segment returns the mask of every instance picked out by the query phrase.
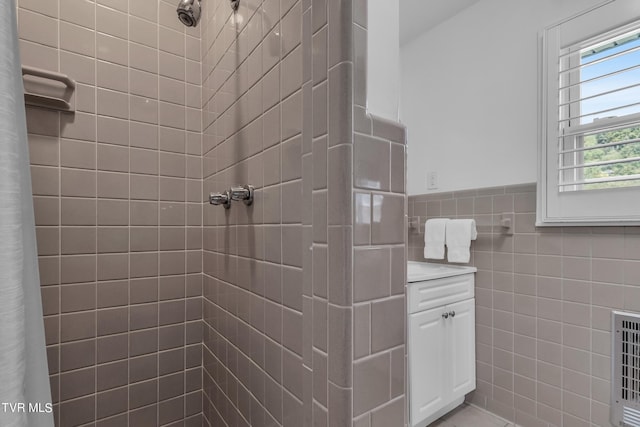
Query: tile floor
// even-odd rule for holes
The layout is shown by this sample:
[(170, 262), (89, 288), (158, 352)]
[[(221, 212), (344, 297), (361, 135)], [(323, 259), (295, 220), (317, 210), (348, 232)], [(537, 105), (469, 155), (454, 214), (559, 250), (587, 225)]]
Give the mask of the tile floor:
[(455, 410), (430, 425), (429, 427), (514, 427), (514, 425), (503, 419), (493, 415), (488, 412), (471, 405), (464, 404)]

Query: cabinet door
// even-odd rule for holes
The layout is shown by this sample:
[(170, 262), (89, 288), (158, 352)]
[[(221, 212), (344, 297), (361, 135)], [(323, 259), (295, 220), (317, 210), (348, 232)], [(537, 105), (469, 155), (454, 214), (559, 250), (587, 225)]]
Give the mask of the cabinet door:
[(455, 312), (453, 317), (449, 316), (448, 323), (447, 333), (450, 339), (450, 363), (449, 368), (452, 399), (458, 398), (475, 389), (475, 299), (470, 299), (459, 303), (448, 305), (446, 308), (450, 313)]
[(445, 365), (446, 361), (447, 341), (445, 334), (445, 320), (442, 316), (445, 310), (444, 306), (431, 310), (409, 315), (409, 370), (411, 389), (411, 425), (415, 425), (419, 422), (430, 416), (448, 402), (447, 389), (445, 385), (446, 371)]

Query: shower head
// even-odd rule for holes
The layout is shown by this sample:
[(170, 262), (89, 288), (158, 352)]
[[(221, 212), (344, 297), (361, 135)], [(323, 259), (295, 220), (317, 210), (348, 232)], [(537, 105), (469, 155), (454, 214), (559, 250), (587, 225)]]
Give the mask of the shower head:
[(189, 27), (193, 27), (197, 26), (200, 18), (201, 12), (200, 0), (180, 0), (177, 10), (178, 16), (180, 20), (185, 26)]

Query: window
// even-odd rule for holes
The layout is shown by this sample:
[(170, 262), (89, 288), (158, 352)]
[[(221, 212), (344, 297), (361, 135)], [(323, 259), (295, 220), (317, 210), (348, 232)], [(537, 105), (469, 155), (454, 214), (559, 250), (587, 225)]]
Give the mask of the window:
[(539, 177), (538, 225), (607, 225), (640, 224), (640, 3), (633, 0), (615, 0), (557, 25), (546, 30), (543, 37), (542, 78), (542, 123)]

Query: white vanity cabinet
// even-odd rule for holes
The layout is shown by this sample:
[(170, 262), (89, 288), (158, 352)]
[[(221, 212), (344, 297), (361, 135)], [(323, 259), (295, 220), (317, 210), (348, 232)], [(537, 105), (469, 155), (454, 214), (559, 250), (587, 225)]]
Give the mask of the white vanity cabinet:
[[(426, 276), (413, 277), (409, 266), (408, 313), (408, 361), (410, 418), (412, 427), (424, 427), (462, 403), (464, 399), (465, 394), (475, 389), (475, 326), (474, 269), (470, 267), (444, 266), (436, 264), (434, 268), (440, 270), (438, 277)], [(443, 274), (455, 275), (442, 278)]]

